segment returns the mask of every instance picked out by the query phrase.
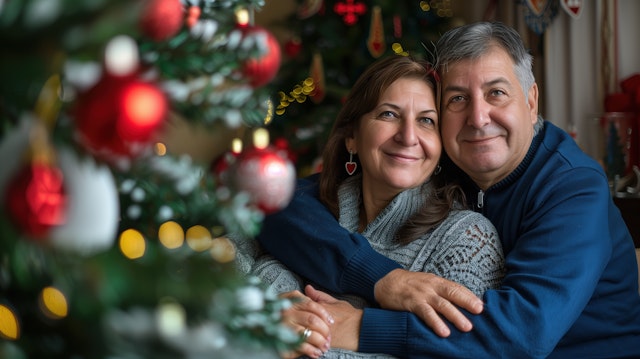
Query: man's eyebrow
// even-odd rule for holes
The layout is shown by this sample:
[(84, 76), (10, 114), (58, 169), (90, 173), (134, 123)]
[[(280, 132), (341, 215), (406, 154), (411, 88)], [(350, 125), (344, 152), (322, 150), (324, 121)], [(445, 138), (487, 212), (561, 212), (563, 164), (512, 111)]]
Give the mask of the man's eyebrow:
[[(499, 77), (497, 78), (487, 82), (482, 85), (483, 88), (490, 87), (500, 84), (505, 84), (511, 87), (511, 83), (507, 78), (503, 77)], [(447, 85), (441, 90), (444, 92), (448, 92), (452, 91), (459, 92), (463, 92), (467, 90), (467, 87), (456, 85)]]

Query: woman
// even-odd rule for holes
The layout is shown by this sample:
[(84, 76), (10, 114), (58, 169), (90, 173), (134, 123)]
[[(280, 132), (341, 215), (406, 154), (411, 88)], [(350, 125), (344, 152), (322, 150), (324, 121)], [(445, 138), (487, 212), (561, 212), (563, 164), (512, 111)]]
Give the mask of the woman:
[[(502, 249), (493, 225), (479, 214), (464, 209), (464, 197), (457, 187), (440, 183), (438, 163), (442, 152), (436, 101), (437, 85), (434, 73), (428, 64), (408, 57), (394, 55), (380, 60), (368, 67), (352, 88), (335, 122), (323, 152), (323, 169), (321, 173), (299, 181), (297, 191), (317, 189), (319, 198), (347, 230), (363, 233), (375, 249), (411, 271), (425, 271), (459, 282), (480, 296), (486, 289), (497, 287), (504, 273)], [(382, 354), (364, 354), (337, 348), (329, 349), (331, 339), (327, 319), (310, 300), (301, 300), (285, 313), (285, 322), (302, 334), (305, 341), (294, 353), (286, 353), (285, 357), (304, 355), (314, 358), (334, 358), (387, 357)], [(240, 241), (238, 262), (242, 270), (255, 274), (271, 285), (279, 293), (291, 298), (305, 298), (300, 292), (306, 282), (268, 255), (261, 256), (254, 262), (259, 253)], [(356, 307), (366, 307), (371, 303), (354, 296), (340, 296)]]

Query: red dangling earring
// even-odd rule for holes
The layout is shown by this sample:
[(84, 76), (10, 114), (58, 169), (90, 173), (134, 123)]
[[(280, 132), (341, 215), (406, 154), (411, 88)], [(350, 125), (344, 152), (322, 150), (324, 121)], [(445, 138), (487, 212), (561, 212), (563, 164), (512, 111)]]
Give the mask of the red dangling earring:
[(353, 175), (355, 172), (357, 168), (357, 163), (353, 161), (353, 153), (350, 149), (349, 151), (349, 155), (350, 155), (349, 161), (345, 163), (345, 168), (348, 175)]

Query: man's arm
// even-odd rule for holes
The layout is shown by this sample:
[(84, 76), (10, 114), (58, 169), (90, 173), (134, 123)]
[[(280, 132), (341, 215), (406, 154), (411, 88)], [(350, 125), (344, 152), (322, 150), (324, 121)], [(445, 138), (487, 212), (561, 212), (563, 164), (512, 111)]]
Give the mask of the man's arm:
[(290, 204), (283, 210), (267, 216), (263, 223), (261, 232), (257, 239), (264, 249), (296, 273), (332, 291), (340, 293), (352, 293), (363, 297), (370, 301), (375, 301), (374, 292), (375, 283), (391, 271), (400, 268), (400, 265), (375, 251), (370, 245), (367, 239), (357, 233), (351, 233), (339, 225), (336, 219), (317, 198), (317, 175), (309, 178), (298, 180), (295, 193)]
[[(417, 317), (409, 313), (366, 308), (362, 317), (358, 350), (365, 352), (383, 352), (402, 358), (445, 357), (523, 357), (542, 358), (548, 356), (573, 326), (578, 333), (581, 326), (580, 316), (593, 296), (599, 296), (594, 292), (612, 253), (612, 240), (609, 233), (607, 211), (610, 199), (608, 192), (600, 190), (607, 182), (593, 171), (585, 168), (550, 177), (543, 190), (533, 188), (541, 205), (525, 214), (526, 220), (517, 228), (521, 233), (506, 256), (507, 272), (500, 289), (486, 291), (484, 298), (484, 311), (481, 315), (469, 317), (473, 324), (473, 331), (465, 333), (454, 330), (447, 339), (440, 339)], [(620, 308), (632, 300), (623, 298), (628, 292), (620, 291)], [(590, 313), (591, 318), (608, 315), (604, 313)], [(624, 278), (608, 279), (620, 282)], [(584, 345), (589, 345), (589, 340), (585, 339)], [(599, 328), (589, 328), (595, 332)]]
[[(413, 275), (418, 274), (401, 269), (400, 265), (374, 250), (366, 238), (359, 234), (349, 232), (338, 224), (336, 219), (317, 198), (317, 177), (298, 180), (296, 191), (290, 204), (283, 210), (266, 217), (261, 233), (257, 238), (264, 250), (283, 263), (294, 272), (334, 292), (356, 294), (372, 302), (377, 302), (374, 290), (377, 282), (384, 277), (393, 280), (404, 272), (403, 281), (412, 290), (415, 300), (402, 302), (386, 301), (388, 309), (413, 311), (441, 336), (448, 335), (449, 329), (440, 316), (441, 315), (461, 330), (471, 330), (471, 324), (458, 308), (459, 306), (476, 314), (482, 311), (482, 303), (471, 291), (459, 285), (441, 278), (423, 273), (419, 280)], [(406, 287), (397, 286), (401, 292)], [(384, 292), (380, 296), (393, 295)]]

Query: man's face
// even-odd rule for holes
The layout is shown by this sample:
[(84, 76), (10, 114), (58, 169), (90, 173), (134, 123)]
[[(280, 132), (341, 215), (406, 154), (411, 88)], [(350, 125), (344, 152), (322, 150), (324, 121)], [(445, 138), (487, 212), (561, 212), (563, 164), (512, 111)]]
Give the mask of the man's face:
[(464, 60), (451, 64), (442, 71), (442, 86), (441, 129), (444, 148), (454, 163), (469, 175), (481, 188), (485, 189), (501, 180), (515, 169), (527, 153), (533, 137), (533, 126), (537, 119), (537, 107), (538, 93), (536, 84), (529, 89), (527, 99), (515, 74), (513, 61), (504, 50), (496, 46), (477, 60)]

